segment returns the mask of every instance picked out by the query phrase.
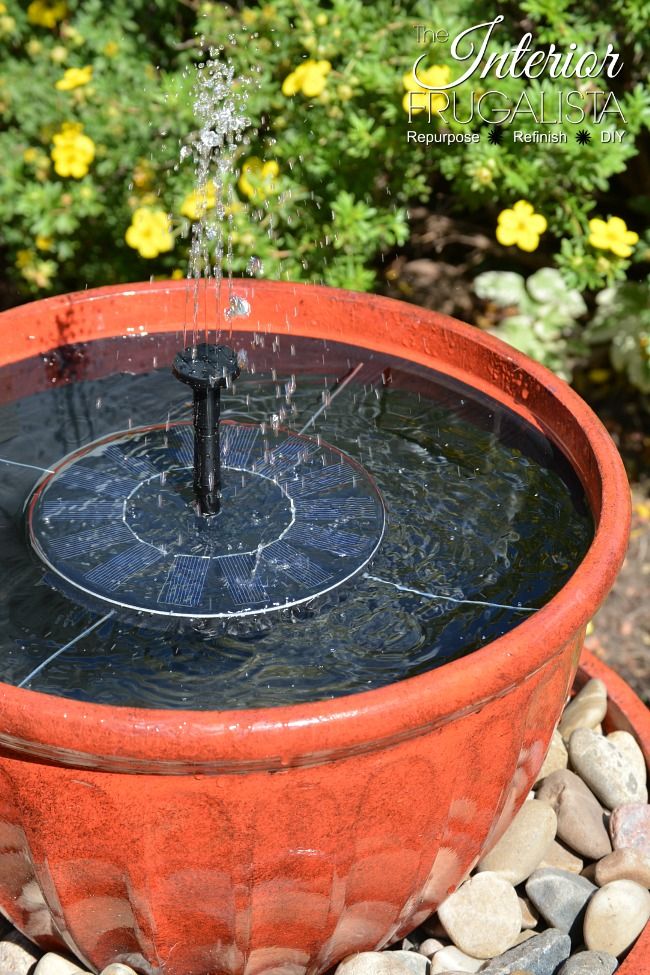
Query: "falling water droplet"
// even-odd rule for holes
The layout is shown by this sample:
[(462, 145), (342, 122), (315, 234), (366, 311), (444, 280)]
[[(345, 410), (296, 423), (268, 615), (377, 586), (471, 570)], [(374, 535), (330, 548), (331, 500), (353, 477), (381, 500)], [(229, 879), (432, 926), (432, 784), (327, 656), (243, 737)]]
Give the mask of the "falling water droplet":
[(200, 141), (204, 147), (214, 148), (220, 143), (220, 135), (209, 129), (203, 129), (200, 134)]
[(246, 317), (250, 314), (251, 309), (250, 304), (246, 299), (238, 295), (231, 295), (229, 302), (229, 307), (225, 313), (227, 318)]
[(255, 256), (251, 256), (248, 261), (246, 269), (248, 274), (252, 276), (259, 274), (263, 274), (264, 269), (261, 259)]

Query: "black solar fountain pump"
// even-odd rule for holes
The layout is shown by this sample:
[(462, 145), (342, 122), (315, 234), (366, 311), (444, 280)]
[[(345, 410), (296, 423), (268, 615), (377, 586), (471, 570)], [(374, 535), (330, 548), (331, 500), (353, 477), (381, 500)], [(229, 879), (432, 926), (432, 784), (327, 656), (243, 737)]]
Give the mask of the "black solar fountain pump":
[(227, 346), (202, 343), (188, 348), (177, 354), (174, 360), (172, 370), (176, 378), (190, 386), (193, 392), (194, 456), (194, 492), (198, 508), (205, 515), (216, 514), (220, 509), (220, 489), (221, 485), (219, 436), (220, 398), (221, 389), (240, 375), (236, 352)]

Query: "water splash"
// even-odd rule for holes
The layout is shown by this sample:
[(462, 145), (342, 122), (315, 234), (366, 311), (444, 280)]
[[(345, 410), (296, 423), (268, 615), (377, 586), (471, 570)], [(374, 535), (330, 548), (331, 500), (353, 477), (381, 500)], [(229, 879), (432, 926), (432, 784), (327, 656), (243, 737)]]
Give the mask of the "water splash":
[[(192, 155), (195, 166), (195, 194), (197, 217), (193, 222), (187, 278), (191, 284), (192, 310), (192, 345), (198, 344), (200, 332), (204, 332), (204, 341), (209, 342), (209, 328), (214, 327), (217, 341), (224, 317), (232, 318), (232, 247), (234, 188), (233, 174), (236, 152), (250, 123), (246, 110), (249, 83), (247, 79), (236, 79), (233, 64), (219, 60), (219, 51), (210, 48), (209, 58), (198, 64), (194, 93), (194, 112), (199, 129), (180, 151), (181, 162)], [(212, 278), (215, 284), (214, 323), (207, 309), (207, 287)], [(227, 302), (222, 299), (222, 284), (225, 273), (228, 279)], [(200, 319), (203, 292), (203, 323)], [(187, 345), (187, 336), (184, 332), (184, 344)]]
[(250, 303), (242, 296), (235, 294), (230, 294), (228, 306), (225, 312), (225, 317), (228, 319), (238, 318), (239, 317), (244, 318), (249, 316), (251, 311)]
[(261, 259), (255, 256), (250, 256), (246, 268), (247, 273), (252, 276), (262, 276), (264, 269)]

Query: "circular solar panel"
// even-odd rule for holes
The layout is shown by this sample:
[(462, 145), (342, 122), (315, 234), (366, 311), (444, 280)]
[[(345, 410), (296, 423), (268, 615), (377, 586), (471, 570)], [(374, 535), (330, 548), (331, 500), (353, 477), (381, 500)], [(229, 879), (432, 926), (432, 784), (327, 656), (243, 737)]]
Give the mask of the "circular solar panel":
[(54, 581), (116, 608), (166, 616), (197, 618), (216, 618), (256, 614), (293, 606), (334, 589), (359, 572), (376, 553), (384, 533), (385, 511), (382, 498), (372, 478), (357, 462), (333, 446), (290, 431), (263, 434), (258, 425), (222, 421), (221, 426), (222, 504), (219, 514), (208, 516), (196, 514), (192, 486), (194, 435), (191, 423), (137, 428), (97, 440), (63, 459), (37, 486), (28, 505), (28, 526), (33, 549), (54, 574)]

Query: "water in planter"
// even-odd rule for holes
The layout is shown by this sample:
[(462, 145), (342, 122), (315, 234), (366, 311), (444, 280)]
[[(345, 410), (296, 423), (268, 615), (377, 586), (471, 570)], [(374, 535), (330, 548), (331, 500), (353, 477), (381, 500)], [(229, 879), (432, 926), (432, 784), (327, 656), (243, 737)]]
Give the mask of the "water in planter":
[[(192, 225), (185, 326), (175, 335), (146, 335), (134, 325), (124, 338), (64, 347), (0, 370), (0, 592), (0, 677), (5, 681), (77, 699), (147, 707), (199, 709), (272, 705), (340, 696), (410, 677), (477, 649), (523, 621), (561, 588), (585, 553), (593, 530), (581, 488), (560, 452), (537, 431), (494, 401), (415, 364), (335, 343), (237, 331), (237, 320), (250, 314), (250, 303), (233, 287), (232, 220), (236, 163), (250, 125), (245, 113), (246, 83), (233, 85), (232, 69), (216, 56), (198, 66), (195, 105), (198, 128), (180, 155), (194, 160), (199, 218)], [(261, 262), (251, 256), (247, 269), (253, 278), (262, 273)]]
[(2, 679), (19, 684), (59, 648), (68, 647), (29, 681), (30, 688), (86, 700), (165, 708), (233, 708), (320, 699), (372, 688), (422, 672), (482, 646), (526, 619), (565, 583), (589, 546), (593, 528), (581, 489), (561, 453), (534, 428), (495, 402), (423, 367), (356, 348), (321, 341), (233, 332), (232, 342), (245, 366), (234, 387), (224, 392), (222, 407), (222, 511), (211, 518), (195, 514), (192, 495), (191, 408), (188, 388), (174, 381), (169, 368), (179, 336), (156, 335), (97, 341), (5, 367), (0, 373), (3, 474), (0, 489)]

